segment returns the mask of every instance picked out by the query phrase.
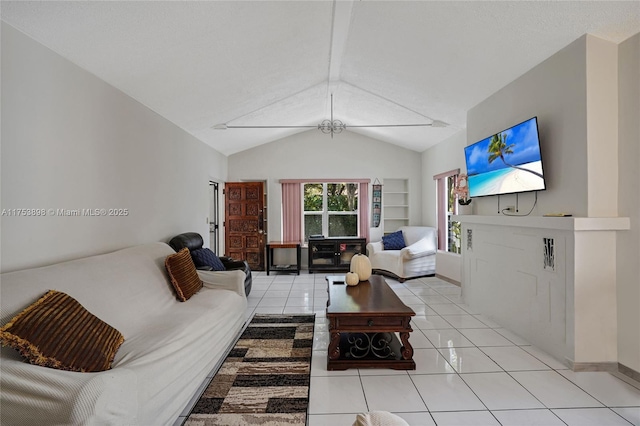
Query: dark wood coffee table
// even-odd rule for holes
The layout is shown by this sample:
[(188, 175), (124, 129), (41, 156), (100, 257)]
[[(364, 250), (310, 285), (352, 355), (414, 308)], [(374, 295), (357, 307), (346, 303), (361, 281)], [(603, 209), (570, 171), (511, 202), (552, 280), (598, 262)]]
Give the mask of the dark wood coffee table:
[[(416, 366), (413, 358), (413, 349), (409, 342), (411, 328), (410, 321), (415, 312), (403, 303), (380, 275), (372, 275), (368, 281), (364, 281), (355, 286), (347, 286), (344, 282), (344, 276), (327, 276), (329, 298), (326, 311), (326, 315), (329, 322), (330, 341), (328, 351), (327, 370), (344, 370), (350, 368), (388, 368), (402, 370), (415, 370)], [(399, 333), (399, 340), (395, 333)]]

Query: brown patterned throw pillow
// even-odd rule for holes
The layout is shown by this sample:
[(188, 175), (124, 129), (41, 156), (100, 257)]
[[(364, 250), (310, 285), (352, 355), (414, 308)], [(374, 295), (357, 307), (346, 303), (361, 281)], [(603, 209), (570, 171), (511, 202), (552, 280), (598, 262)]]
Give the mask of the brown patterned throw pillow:
[(0, 342), (4, 346), (9, 346), (15, 349), (32, 364), (64, 370), (82, 372), (96, 372), (110, 369), (115, 355), (124, 338), (120, 332), (89, 312), (77, 301), (67, 294), (51, 289), (41, 298), (18, 314), (0, 329)]
[(188, 248), (184, 248), (177, 253), (170, 255), (165, 259), (165, 265), (178, 298), (182, 302), (186, 301), (200, 290), (203, 286), (202, 282), (199, 277)]

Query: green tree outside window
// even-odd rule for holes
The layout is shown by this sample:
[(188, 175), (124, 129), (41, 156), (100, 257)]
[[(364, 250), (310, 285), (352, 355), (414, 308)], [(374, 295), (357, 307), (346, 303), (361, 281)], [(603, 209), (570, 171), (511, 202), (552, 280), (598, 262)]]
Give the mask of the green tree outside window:
[(340, 182), (338, 183), (307, 183), (303, 185), (303, 198), (304, 216), (303, 221), (305, 240), (308, 240), (309, 235), (320, 234), (330, 237), (358, 236), (358, 195), (359, 183)]

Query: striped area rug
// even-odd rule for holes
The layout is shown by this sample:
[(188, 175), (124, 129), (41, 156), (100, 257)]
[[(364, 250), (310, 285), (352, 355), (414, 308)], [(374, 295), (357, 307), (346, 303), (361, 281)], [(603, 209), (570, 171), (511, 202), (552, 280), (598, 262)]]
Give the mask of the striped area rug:
[(190, 426), (204, 426), (223, 425), (227, 426), (252, 425), (274, 426), (281, 425), (305, 425), (309, 398), (309, 385), (315, 315), (255, 315), (193, 409), (184, 424)]

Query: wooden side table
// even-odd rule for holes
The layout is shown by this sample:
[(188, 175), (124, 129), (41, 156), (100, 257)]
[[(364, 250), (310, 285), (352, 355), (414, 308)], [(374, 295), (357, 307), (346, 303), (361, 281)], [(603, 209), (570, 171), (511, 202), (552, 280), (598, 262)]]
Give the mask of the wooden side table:
[[(266, 271), (268, 276), (271, 271), (296, 272), (299, 276), (301, 267), (301, 246), (300, 242), (295, 242), (291, 241), (287, 242), (279, 241), (269, 241), (266, 246)], [(286, 265), (282, 266), (272, 265), (273, 257), (273, 249), (290, 249), (295, 247), (296, 251), (296, 265)]]

